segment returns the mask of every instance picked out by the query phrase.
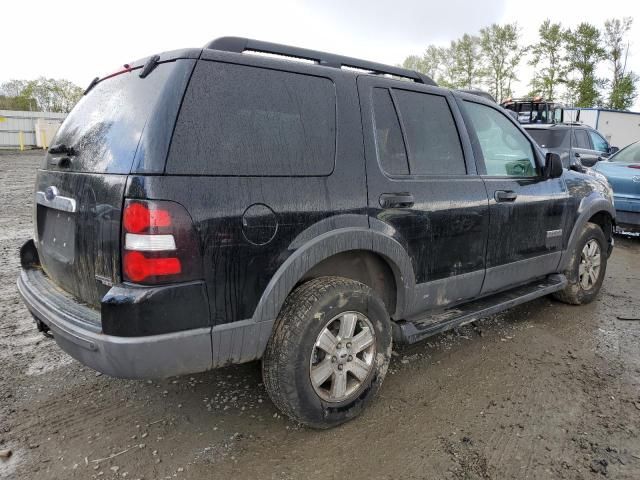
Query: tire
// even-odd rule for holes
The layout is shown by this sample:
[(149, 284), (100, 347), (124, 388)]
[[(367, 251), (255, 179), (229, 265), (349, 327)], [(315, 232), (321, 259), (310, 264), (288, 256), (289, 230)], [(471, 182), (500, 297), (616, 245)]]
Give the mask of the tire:
[[(309, 281), (296, 288), (287, 298), (279, 315), (264, 355), (262, 365), (264, 384), (269, 395), (276, 407), (292, 419), (308, 426), (321, 429), (333, 427), (356, 417), (375, 396), (382, 384), (391, 358), (392, 338), (390, 319), (383, 302), (367, 285), (341, 277), (321, 277)], [(351, 336), (346, 334), (353, 323)], [(356, 351), (366, 345), (361, 351)]]
[[(589, 303), (598, 295), (603, 282), (607, 264), (607, 240), (602, 230), (597, 224), (587, 223), (581, 231), (567, 269), (565, 273), (569, 284), (562, 290), (553, 294), (556, 299), (568, 304), (579, 305)], [(590, 247), (595, 242), (599, 251), (599, 269), (585, 283), (583, 273), (588, 273), (589, 269), (595, 262), (593, 258), (589, 259), (587, 254)]]

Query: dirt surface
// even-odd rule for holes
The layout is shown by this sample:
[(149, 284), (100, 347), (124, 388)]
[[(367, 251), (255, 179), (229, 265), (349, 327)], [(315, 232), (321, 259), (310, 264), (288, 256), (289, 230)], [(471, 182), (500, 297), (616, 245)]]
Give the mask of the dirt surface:
[(544, 298), (470, 326), (395, 352), (389, 374), (375, 403), (358, 419), (331, 431), (310, 431), (280, 416), (265, 393), (257, 363), (161, 381), (125, 381), (102, 376), (65, 355), (53, 341), (40, 335), (16, 291), (19, 246), (31, 236), (32, 182), (41, 154), (0, 154), (0, 450), (12, 450), (10, 458), (0, 458), (0, 478), (40, 479), (145, 478), (296, 479), (300, 478), (525, 479), (640, 478), (640, 239), (618, 237), (601, 294), (594, 303), (577, 308)]

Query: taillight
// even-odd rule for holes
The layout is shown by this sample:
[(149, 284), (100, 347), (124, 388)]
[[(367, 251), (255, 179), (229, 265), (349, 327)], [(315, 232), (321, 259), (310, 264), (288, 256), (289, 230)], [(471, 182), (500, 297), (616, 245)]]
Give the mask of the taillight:
[(122, 219), (122, 264), (123, 280), (132, 282), (146, 284), (157, 284), (192, 280), (201, 278), (202, 267), (200, 249), (190, 216), (182, 206), (174, 202), (166, 201), (134, 200), (126, 199)]
[(640, 165), (629, 165), (629, 168), (638, 169), (640, 169)]

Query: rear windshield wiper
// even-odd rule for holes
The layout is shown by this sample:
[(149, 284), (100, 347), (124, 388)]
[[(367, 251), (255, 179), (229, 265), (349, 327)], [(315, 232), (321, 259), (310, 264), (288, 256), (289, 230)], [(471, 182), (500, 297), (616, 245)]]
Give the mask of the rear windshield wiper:
[(73, 147), (68, 147), (64, 144), (59, 144), (49, 148), (48, 152), (51, 154), (65, 154), (70, 156), (74, 156), (78, 154), (77, 153)]

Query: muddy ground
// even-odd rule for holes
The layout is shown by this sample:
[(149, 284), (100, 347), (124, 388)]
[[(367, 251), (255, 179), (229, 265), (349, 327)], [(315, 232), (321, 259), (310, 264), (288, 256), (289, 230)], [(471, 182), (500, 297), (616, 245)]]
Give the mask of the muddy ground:
[(19, 247), (31, 234), (32, 181), (41, 154), (4, 154), (0, 154), (0, 450), (10, 449), (13, 455), (0, 461), (0, 478), (39, 479), (145, 478), (232, 479), (364, 478), (377, 479), (525, 479), (640, 478), (640, 239), (618, 237), (600, 297), (590, 305), (575, 308), (544, 298), (470, 326), (395, 352), (389, 374), (377, 400), (358, 420), (329, 431), (314, 431), (300, 426), (279, 415), (265, 393), (257, 363), (161, 381), (124, 381), (100, 375), (62, 353), (53, 341), (38, 333), (15, 288)]

